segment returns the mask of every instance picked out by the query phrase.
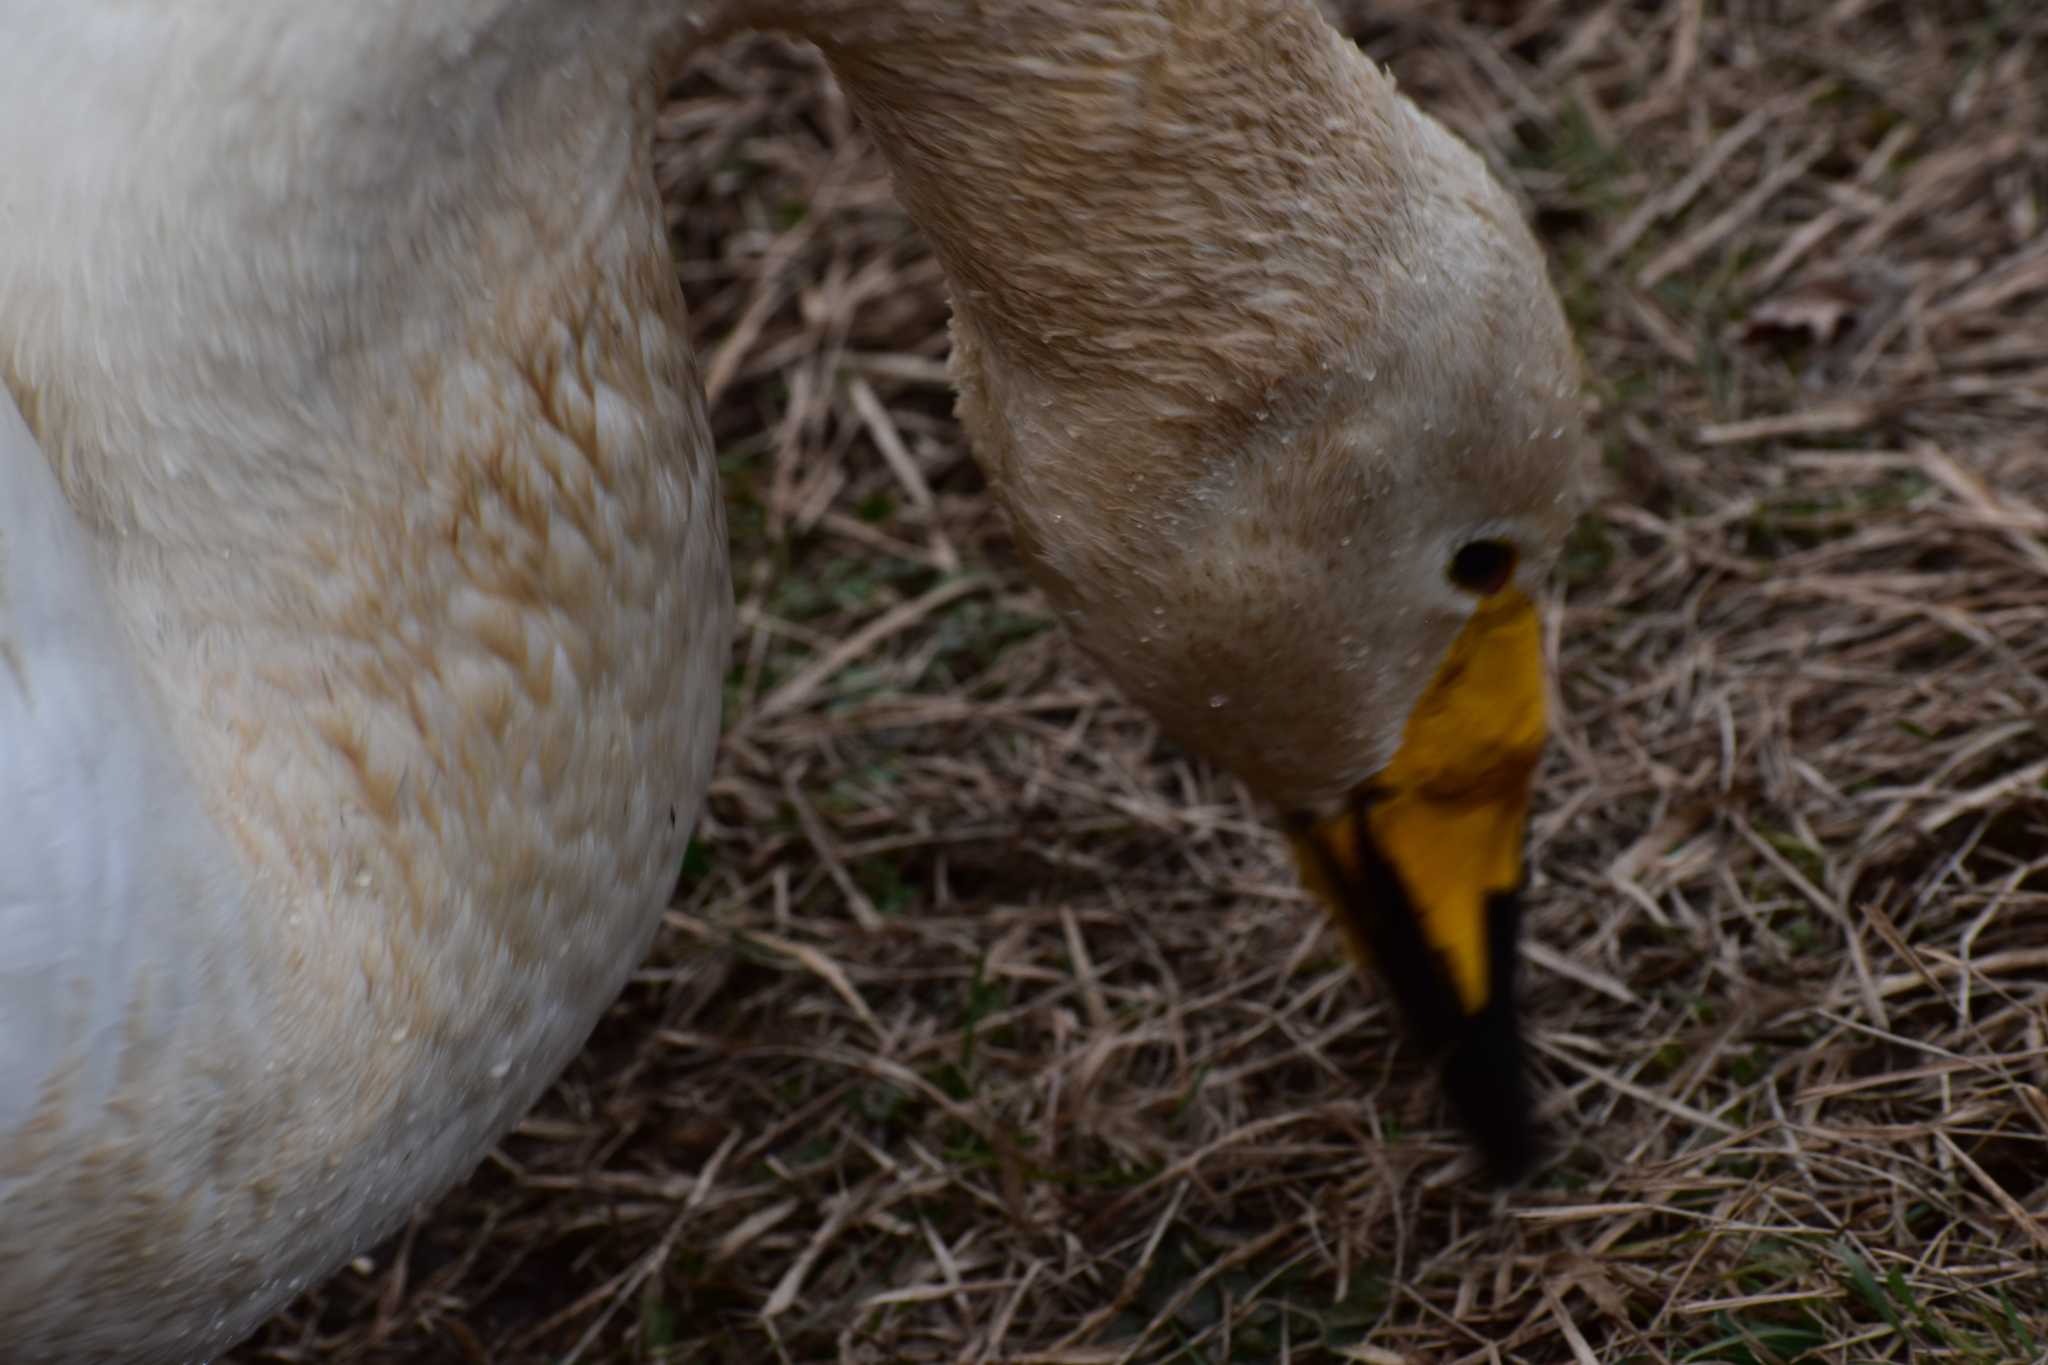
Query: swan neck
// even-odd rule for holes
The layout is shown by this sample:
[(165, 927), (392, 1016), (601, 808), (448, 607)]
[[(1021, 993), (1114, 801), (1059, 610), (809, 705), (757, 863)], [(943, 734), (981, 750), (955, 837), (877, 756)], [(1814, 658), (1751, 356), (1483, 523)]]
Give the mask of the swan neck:
[[(1176, 392), (1200, 405), (1230, 398), (1216, 389), (1287, 372), (1328, 348), (1329, 298), (1359, 294), (1359, 242), (1386, 247), (1401, 219), (1405, 117), (1389, 82), (1305, 0), (1211, 0), (1175, 5), (1034, 0), (966, 5), (928, 0), (896, 5), (814, 0), (801, 5), (800, 30), (819, 45), (888, 160), (900, 198), (937, 247), (964, 332), (1055, 388), (1143, 385), (1153, 407)], [(1354, 323), (1354, 307), (1333, 310)]]

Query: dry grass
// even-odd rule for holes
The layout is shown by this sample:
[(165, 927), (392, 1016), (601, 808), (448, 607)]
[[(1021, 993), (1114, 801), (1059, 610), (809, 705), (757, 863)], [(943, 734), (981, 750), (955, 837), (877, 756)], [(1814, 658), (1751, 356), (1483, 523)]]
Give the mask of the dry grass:
[(1527, 1006), (1561, 1154), (1531, 1189), (1490, 1197), (1382, 999), (1354, 982), (1244, 792), (1171, 748), (1079, 661), (1023, 581), (949, 415), (939, 279), (812, 55), (767, 40), (699, 62), (668, 111), (660, 159), (716, 400), (743, 618), (722, 773), (658, 949), (573, 1070), (479, 1175), (410, 1231), (290, 1310), (237, 1361), (2026, 1361), (2048, 1346), (2048, 238), (2048, 13), (2026, 0), (1475, 0), (1367, 5), (1366, 45), (1483, 148), (1532, 204), (1600, 384), (1611, 495), (1574, 541), (1553, 619), (1564, 717), (1541, 784)]

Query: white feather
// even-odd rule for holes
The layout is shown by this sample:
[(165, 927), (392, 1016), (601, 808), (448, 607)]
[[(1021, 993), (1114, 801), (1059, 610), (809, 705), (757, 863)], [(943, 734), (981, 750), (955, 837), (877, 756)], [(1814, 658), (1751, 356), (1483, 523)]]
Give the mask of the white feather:
[[(194, 951), (207, 928), (198, 921), (225, 908), (219, 877), (230, 866), (165, 740), (163, 726), (119, 634), (85, 538), (13, 401), (0, 389), (0, 666), (0, 885), (0, 1132), (16, 1131), (61, 1084), (67, 1127), (91, 1127), (97, 1103), (111, 1090), (130, 1029), (168, 1036), (198, 983)], [(11, 1182), (0, 1173), (0, 1200)]]

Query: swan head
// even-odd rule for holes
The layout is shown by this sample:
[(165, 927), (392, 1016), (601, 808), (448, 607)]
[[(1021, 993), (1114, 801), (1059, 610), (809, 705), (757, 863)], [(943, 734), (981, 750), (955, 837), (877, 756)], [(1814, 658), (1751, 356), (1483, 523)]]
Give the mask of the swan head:
[(1401, 100), (1398, 156), (1362, 171), (1394, 182), (1371, 217), (1308, 223), (1314, 250), (1210, 252), (1221, 303), (1202, 300), (1202, 281), (1161, 281), (1161, 315), (1063, 349), (1043, 345), (957, 299), (956, 358), (964, 414), (1030, 566), (1086, 652), (1177, 739), (1235, 774), (1282, 812), (1306, 879), (1358, 957), (1378, 964), (1422, 1035), (1445, 1046), (1450, 1094), (1497, 1174), (1518, 1174), (1533, 1157), (1511, 993), (1526, 806), (1545, 735), (1546, 679), (1534, 600), (1580, 508), (1587, 461), (1579, 357), (1538, 249), (1513, 202), (1469, 149)]

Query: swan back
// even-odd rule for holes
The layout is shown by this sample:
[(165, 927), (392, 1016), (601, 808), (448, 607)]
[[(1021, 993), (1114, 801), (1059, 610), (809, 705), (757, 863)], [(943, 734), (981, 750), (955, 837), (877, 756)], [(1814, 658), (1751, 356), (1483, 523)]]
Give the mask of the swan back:
[(643, 954), (672, 888), (714, 756), (732, 604), (711, 446), (646, 153), (652, 112), (552, 6), (471, 4), (446, 25), (408, 7), (26, 5), (0, 0), (0, 118), (12, 131), (0, 200), (0, 1018), (0, 1341), (9, 1360), (186, 1360), (217, 1348), (465, 1173), (568, 1060)]

